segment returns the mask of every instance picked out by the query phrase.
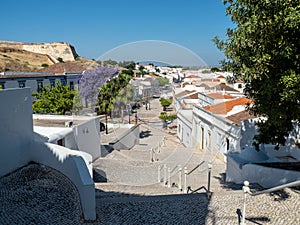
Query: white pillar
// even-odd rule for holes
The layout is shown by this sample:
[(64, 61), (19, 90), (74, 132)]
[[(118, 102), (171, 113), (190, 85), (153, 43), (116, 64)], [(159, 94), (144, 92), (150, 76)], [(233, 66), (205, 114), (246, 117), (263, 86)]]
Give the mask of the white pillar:
[(164, 185), (166, 185), (167, 179), (167, 166), (168, 165), (164, 164), (164, 177), (163, 182), (164, 180)]
[(178, 180), (178, 186), (181, 191), (182, 189), (182, 169), (180, 165), (179, 164), (178, 177), (179, 175)]
[(158, 183), (162, 182), (161, 181), (161, 167), (162, 166), (158, 165)]
[(183, 188), (184, 193), (187, 193), (187, 176), (188, 170), (187, 172), (187, 167), (184, 167), (184, 190)]
[(170, 189), (171, 185), (171, 168), (168, 168), (168, 186)]
[(241, 225), (245, 225), (245, 221), (246, 207), (246, 201), (247, 193), (250, 193), (249, 183), (248, 181), (244, 181), (243, 191), (244, 193), (244, 203), (243, 207), (242, 218)]

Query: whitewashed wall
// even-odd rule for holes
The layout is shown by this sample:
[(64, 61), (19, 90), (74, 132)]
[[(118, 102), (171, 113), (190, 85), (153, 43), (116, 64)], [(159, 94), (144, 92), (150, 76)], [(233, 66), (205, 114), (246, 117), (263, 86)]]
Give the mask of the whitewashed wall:
[(73, 128), (76, 138), (77, 145), (79, 150), (82, 151), (86, 152), (92, 155), (93, 159), (94, 160), (100, 157), (101, 155), (100, 134), (100, 124), (99, 119), (100, 118), (96, 117), (92, 119)]
[[(178, 137), (183, 145), (186, 147), (193, 147), (193, 142), (192, 137), (193, 139), (192, 130), (192, 121), (187, 118), (182, 114), (180, 112), (177, 114), (178, 118), (178, 122), (177, 131)], [(188, 110), (181, 110), (181, 112), (186, 111)]]
[(212, 152), (225, 154), (230, 151), (236, 151), (241, 148), (239, 144), (240, 138), (240, 127), (221, 117), (204, 110), (200, 107), (195, 106), (193, 110), (194, 110), (193, 119), (195, 121), (194, 125), (193, 130), (196, 129), (193, 133), (195, 141), (195, 145), (210, 151)]
[(7, 90), (5, 89), (0, 91), (0, 101), (1, 105), (0, 116), (1, 120), (0, 127), (0, 151), (1, 155), (0, 160), (0, 176), (2, 176), (12, 171), (13, 171), (26, 164), (30, 161), (30, 157), (28, 153), (29, 145), (33, 137), (32, 119), (31, 96), (30, 89), (26, 88), (27, 89), (11, 89)]
[(7, 89), (0, 91), (0, 104), (5, 107), (1, 107), (0, 114), (1, 121), (0, 126), (0, 140), (1, 146), (0, 151), (1, 155), (0, 160), (0, 177), (19, 168), (31, 161), (44, 164), (58, 170), (67, 176), (75, 184), (80, 196), (84, 219), (89, 220), (96, 220), (95, 203), (95, 193), (94, 184), (91, 176), (92, 172), (92, 156), (86, 153), (75, 151), (53, 144), (42, 142), (43, 138), (38, 142), (34, 140), (33, 126), (31, 101), (31, 92), (29, 88), (22, 89)]

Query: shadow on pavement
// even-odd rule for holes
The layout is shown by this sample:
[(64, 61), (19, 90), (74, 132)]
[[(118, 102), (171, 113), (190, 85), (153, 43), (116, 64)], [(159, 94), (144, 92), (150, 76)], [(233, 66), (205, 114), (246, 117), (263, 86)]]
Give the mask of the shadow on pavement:
[(205, 194), (195, 194), (191, 195), (185, 194), (148, 196), (142, 195), (108, 191), (106, 192), (102, 190), (96, 189), (96, 200), (98, 220), (94, 224), (206, 224), (206, 220), (209, 215), (211, 221), (215, 221), (216, 219), (210, 217), (215, 216), (214, 212), (209, 211), (208, 206), (209, 206), (209, 202)]

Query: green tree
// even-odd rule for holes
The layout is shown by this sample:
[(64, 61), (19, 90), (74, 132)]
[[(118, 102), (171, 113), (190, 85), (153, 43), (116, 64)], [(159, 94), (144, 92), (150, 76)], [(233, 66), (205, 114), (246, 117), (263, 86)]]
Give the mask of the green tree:
[(213, 72), (220, 72), (220, 69), (216, 67), (213, 67), (213, 69), (212, 67), (210, 71)]
[(177, 118), (177, 115), (175, 114), (168, 114), (165, 112), (161, 112), (160, 116), (159, 117), (162, 121), (163, 119), (163, 127), (166, 128), (167, 128), (167, 122), (170, 121), (171, 121)]
[(289, 0), (255, 0), (251, 1), (241, 0), (222, 0), (226, 6), (226, 11), (235, 25), (233, 28), (227, 30), (227, 40), (220, 40), (217, 36), (214, 40), (218, 47), (223, 50), (226, 58), (222, 63), (224, 69), (233, 72), (235, 79), (242, 79), (246, 84), (245, 91), (245, 95), (255, 103), (249, 107), (250, 111), (256, 115), (267, 117), (267, 120), (258, 122), (258, 128), (259, 134), (255, 137), (256, 141), (255, 145), (262, 143), (270, 143), (275, 144), (277, 148), (281, 145), (285, 144), (287, 136), (293, 127), (293, 122), (299, 125), (300, 115), (300, 43), (299, 39), (300, 35), (300, 2)]
[(135, 90), (128, 85), (130, 80), (131, 80), (132, 76), (129, 75), (121, 72), (118, 76), (113, 78), (102, 86), (99, 91), (97, 104), (99, 105), (99, 114), (105, 114), (107, 119), (108, 115), (112, 116), (112, 112), (116, 112), (121, 115), (122, 119), (123, 117), (123, 112), (126, 108), (126, 106), (133, 98), (133, 94)]
[(172, 101), (168, 99), (162, 98), (161, 97), (160, 102), (163, 108), (163, 111), (166, 111), (166, 108), (170, 106), (172, 103)]
[[(35, 92), (33, 92), (33, 94), (36, 98), (37, 100), (33, 103), (32, 107), (34, 112), (41, 113), (55, 113), (60, 115), (64, 115), (67, 111), (71, 112), (73, 110), (74, 102), (74, 97), (78, 96), (78, 92), (77, 94), (75, 90), (69, 90), (69, 86), (67, 85), (65, 86), (58, 82), (57, 81), (56, 86), (50, 86), (52, 87), (47, 86), (43, 88), (41, 93)], [(77, 100), (75, 110), (79, 111), (82, 107), (82, 106)]]
[(59, 57), (57, 58), (58, 62), (63, 63), (64, 62), (63, 58)]
[(159, 81), (159, 85), (161, 86), (165, 86), (163, 85), (169, 84), (169, 79), (167, 78), (161, 77), (157, 77), (159, 78), (155, 78)]

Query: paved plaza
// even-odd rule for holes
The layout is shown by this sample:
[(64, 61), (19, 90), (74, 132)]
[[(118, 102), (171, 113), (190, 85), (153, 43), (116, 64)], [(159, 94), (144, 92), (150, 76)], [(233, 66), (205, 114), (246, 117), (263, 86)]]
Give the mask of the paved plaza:
[[(131, 150), (123, 150), (113, 151), (104, 158), (99, 159), (94, 162), (94, 172), (97, 221), (83, 221), (78, 193), (75, 187), (64, 175), (53, 169), (37, 164), (30, 164), (0, 179), (0, 224), (112, 224), (203, 224), (212, 225), (221, 224), (239, 224), (243, 207), (243, 199), (242, 186), (224, 182), (225, 164), (222, 157), (216, 154), (182, 146), (174, 134), (174, 130), (165, 130), (160, 126), (152, 124), (142, 124), (139, 129), (148, 135), (140, 139), (140, 143)], [(275, 193), (256, 196), (247, 196), (246, 224), (271, 224), (277, 225), (300, 224), (300, 205), (299, 190), (289, 188)], [(190, 192), (196, 191), (192, 194), (186, 194), (180, 188), (179, 167), (188, 169), (187, 186), (190, 186)], [(208, 176), (207, 161), (212, 162), (210, 191), (212, 191), (212, 196), (209, 200), (204, 190), (195, 191), (204, 185), (207, 189)], [(154, 102), (150, 114), (142, 108), (139, 113), (151, 121), (158, 117), (153, 111), (160, 112), (159, 105)], [(164, 183), (164, 165), (170, 169), (170, 183)], [(155, 149), (155, 154), (150, 154), (150, 148)], [(260, 188), (252, 184), (251, 188)]]

